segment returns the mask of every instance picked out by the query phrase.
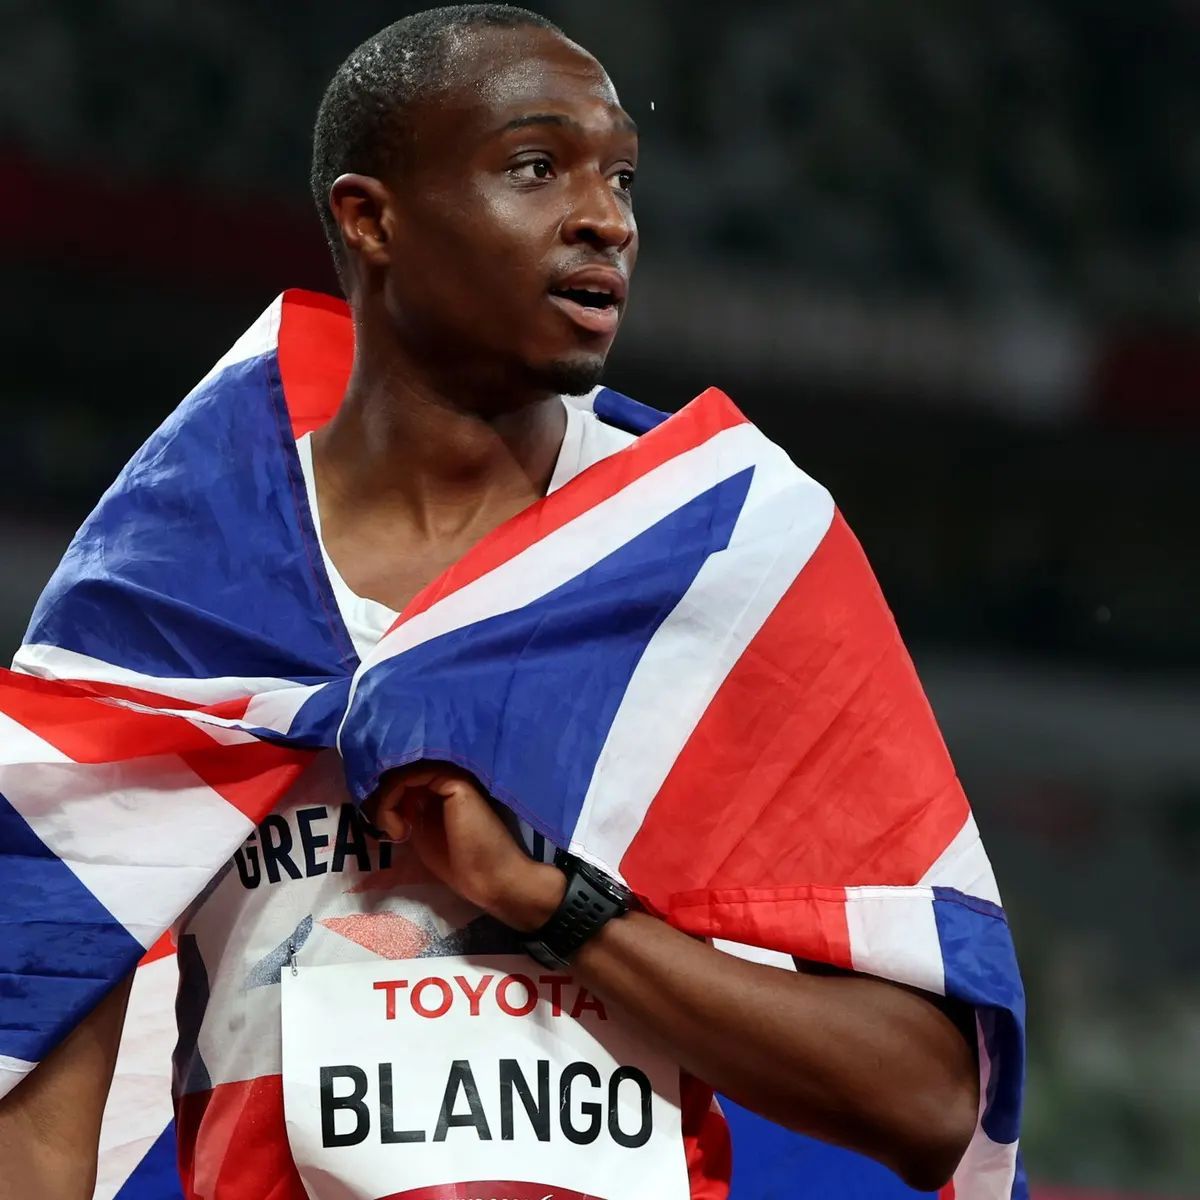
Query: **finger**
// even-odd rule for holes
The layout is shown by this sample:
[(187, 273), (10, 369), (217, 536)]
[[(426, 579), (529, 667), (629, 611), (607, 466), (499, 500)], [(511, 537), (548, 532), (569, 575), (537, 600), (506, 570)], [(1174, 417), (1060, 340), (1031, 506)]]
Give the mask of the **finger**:
[(380, 808), (374, 823), (382, 841), (399, 844), (407, 842), (413, 834), (413, 826), (411, 820), (395, 807)]
[(440, 795), (447, 795), (461, 788), (478, 790), (469, 776), (446, 764), (421, 763), (413, 766), (399, 769), (389, 773), (383, 786), (387, 789), (425, 788)]
[(392, 776), (381, 787), (363, 806), (364, 814), (385, 840), (398, 843), (406, 842), (412, 835), (414, 822), (419, 816), (429, 792), (423, 787), (409, 779)]

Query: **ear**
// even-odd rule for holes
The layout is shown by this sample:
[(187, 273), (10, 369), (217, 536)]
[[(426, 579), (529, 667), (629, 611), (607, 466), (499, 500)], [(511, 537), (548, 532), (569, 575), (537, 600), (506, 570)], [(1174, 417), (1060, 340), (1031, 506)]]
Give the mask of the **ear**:
[(393, 215), (389, 191), (380, 180), (366, 175), (346, 174), (337, 178), (331, 186), (329, 200), (330, 209), (339, 228), (349, 259), (365, 262), (369, 266), (386, 267), (390, 259)]

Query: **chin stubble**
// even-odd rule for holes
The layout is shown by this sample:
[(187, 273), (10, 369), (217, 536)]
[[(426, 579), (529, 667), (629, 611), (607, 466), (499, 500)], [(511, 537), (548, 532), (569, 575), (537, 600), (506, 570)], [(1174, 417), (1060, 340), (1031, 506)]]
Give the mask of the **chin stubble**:
[(591, 391), (601, 380), (604, 368), (604, 359), (599, 356), (589, 356), (585, 358), (561, 361), (549, 364), (537, 372), (541, 386), (562, 395), (582, 395)]

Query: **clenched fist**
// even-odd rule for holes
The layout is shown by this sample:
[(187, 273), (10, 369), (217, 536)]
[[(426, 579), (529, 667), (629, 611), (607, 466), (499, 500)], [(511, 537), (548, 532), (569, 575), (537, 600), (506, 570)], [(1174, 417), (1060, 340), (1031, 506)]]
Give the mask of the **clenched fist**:
[(389, 773), (364, 807), (365, 814), (388, 839), (408, 842), (427, 869), (457, 893), (514, 930), (529, 933), (544, 924), (557, 908), (565, 892), (565, 880), (558, 868), (533, 861), (519, 846), (473, 778), (451, 764), (421, 763)]

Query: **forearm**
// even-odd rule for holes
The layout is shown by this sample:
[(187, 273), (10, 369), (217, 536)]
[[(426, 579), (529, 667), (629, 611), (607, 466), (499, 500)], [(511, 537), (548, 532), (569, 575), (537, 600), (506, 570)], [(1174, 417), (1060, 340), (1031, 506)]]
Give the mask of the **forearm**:
[(121, 982), (37, 1069), (0, 1102), (0, 1200), (90, 1200), (95, 1183), (100, 1125), (113, 1071), (132, 977)]
[(938, 1187), (952, 1172), (968, 1140), (977, 1109), (977, 1072), (972, 1051), (951, 1020), (923, 997), (882, 981), (855, 976), (828, 977), (797, 974), (727, 956), (647, 915), (635, 913), (610, 923), (576, 956), (576, 976), (662, 1044), (685, 1069), (742, 1104), (782, 1125), (869, 1154), (917, 1186)]
[[(634, 912), (608, 922), (574, 957), (575, 976), (662, 1045), (689, 1072), (776, 1122), (863, 1152), (888, 1165), (911, 1184), (931, 1190), (948, 1179), (971, 1138), (977, 1111), (978, 1079), (972, 1044), (929, 997), (883, 981), (856, 976), (814, 976), (750, 963), (719, 952), (648, 915)], [(531, 933), (548, 922), (563, 900), (567, 880), (558, 868), (529, 860), (473, 783), (451, 769), (436, 765), (396, 773), (380, 791), (371, 817), (388, 838), (409, 839), (426, 867), (467, 899), (515, 930)]]

